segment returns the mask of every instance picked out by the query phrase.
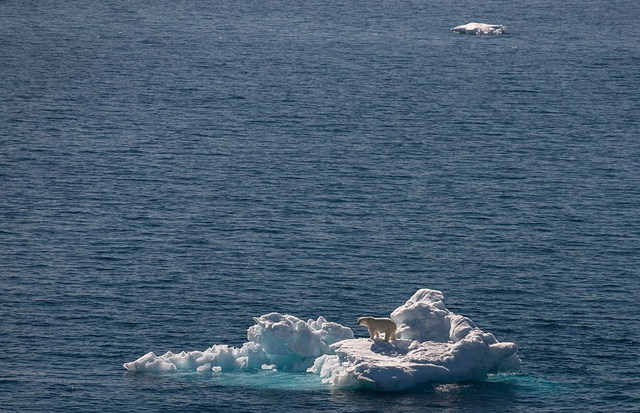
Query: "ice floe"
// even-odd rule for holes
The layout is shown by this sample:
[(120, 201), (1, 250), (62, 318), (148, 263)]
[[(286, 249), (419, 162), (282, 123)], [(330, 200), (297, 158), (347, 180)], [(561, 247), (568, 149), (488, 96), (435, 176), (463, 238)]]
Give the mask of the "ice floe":
[(343, 340), (331, 346), (335, 353), (319, 357), (309, 371), (320, 375), (325, 382), (340, 388), (385, 390), (390, 391), (411, 389), (428, 382), (455, 382), (485, 379), (490, 372), (518, 372), (521, 366), (515, 343), (498, 342), (493, 334), (483, 332), (470, 319), (453, 313), (446, 309), (442, 292), (424, 289), (418, 291), (404, 304), (391, 313), (391, 317), (399, 326), (397, 335), (399, 339), (389, 343), (364, 339)]
[(329, 322), (323, 317), (305, 322), (294, 316), (272, 313), (253, 318), (256, 323), (247, 330), (248, 341), (240, 348), (230, 347), (226, 345), (215, 345), (203, 351), (183, 351), (176, 354), (170, 351), (160, 355), (150, 352), (135, 360), (124, 364), (127, 370), (135, 372), (171, 372), (180, 371), (185, 372), (194, 371), (203, 372), (208, 371), (219, 372), (233, 370), (277, 369), (283, 371), (305, 371), (317, 357), (332, 351), (329, 346), (336, 342), (354, 337), (352, 330), (337, 323)]
[(214, 345), (206, 350), (175, 353), (167, 352), (159, 356), (149, 352), (136, 360), (123, 364), (126, 369), (133, 372), (195, 372), (222, 373), (236, 370), (272, 370), (310, 373), (318, 375), (319, 379), (333, 387), (347, 389), (369, 389), (390, 391), (411, 389), (432, 382), (454, 382), (485, 379), (488, 374), (496, 372), (518, 372), (520, 367), (516, 344), (498, 341), (492, 334), (482, 331), (469, 318), (450, 312), (445, 306), (442, 292), (423, 288), (390, 314), (398, 326), (397, 339), (389, 342), (355, 337), (351, 329), (321, 317), (304, 321), (291, 315), (272, 313), (254, 318), (256, 324), (248, 329), (246, 343), (238, 348), (225, 345)]
[(463, 34), (482, 35), (501, 35), (507, 33), (507, 29), (506, 26), (497, 24), (491, 24), (471, 22), (466, 24), (457, 26), (450, 29), (450, 31), (457, 33)]

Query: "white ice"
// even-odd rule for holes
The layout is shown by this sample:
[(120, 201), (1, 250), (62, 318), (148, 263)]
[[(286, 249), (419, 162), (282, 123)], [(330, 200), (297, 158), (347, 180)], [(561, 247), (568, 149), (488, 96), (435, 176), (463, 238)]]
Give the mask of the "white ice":
[(247, 330), (248, 341), (240, 348), (230, 347), (226, 345), (215, 345), (203, 351), (185, 351), (175, 354), (170, 351), (158, 356), (152, 351), (134, 361), (123, 364), (127, 370), (137, 372), (208, 371), (219, 372), (240, 369), (250, 370), (261, 369), (275, 369), (283, 371), (305, 371), (317, 357), (332, 352), (330, 345), (336, 342), (354, 337), (352, 330), (339, 324), (330, 322), (323, 317), (305, 322), (293, 316), (272, 313), (254, 318), (256, 324)]
[(449, 30), (456, 33), (464, 34), (481, 35), (501, 35), (507, 33), (507, 28), (503, 25), (480, 23), (472, 22), (467, 24), (454, 27)]
[(497, 341), (493, 334), (482, 332), (470, 319), (453, 313), (446, 309), (442, 292), (434, 290), (422, 289), (417, 292), (404, 304), (391, 313), (391, 317), (398, 325), (397, 340), (389, 343), (364, 339), (345, 340), (332, 345), (335, 355), (328, 354), (318, 358), (309, 371), (320, 375), (325, 382), (339, 388), (384, 390), (389, 391), (404, 390), (416, 387), (428, 382), (455, 382), (485, 379), (489, 373), (520, 371), (520, 362), (515, 344)]
[(254, 370), (305, 371), (319, 375), (320, 380), (337, 388), (355, 389), (402, 390), (418, 387), (429, 382), (454, 382), (485, 379), (488, 374), (496, 372), (518, 372), (520, 367), (516, 344), (497, 341), (493, 334), (483, 332), (468, 318), (451, 312), (444, 306), (444, 297), (440, 291), (423, 289), (418, 291), (403, 305), (393, 311), (390, 316), (398, 325), (398, 340), (387, 342), (362, 338), (355, 339), (351, 329), (321, 317), (305, 322), (293, 316), (273, 313), (254, 318), (256, 324), (247, 330), (248, 341), (240, 348), (217, 344), (204, 351), (192, 351), (175, 354), (171, 352), (158, 356), (151, 352), (123, 366), (128, 370), (138, 372), (203, 372), (220, 373), (233, 370)]

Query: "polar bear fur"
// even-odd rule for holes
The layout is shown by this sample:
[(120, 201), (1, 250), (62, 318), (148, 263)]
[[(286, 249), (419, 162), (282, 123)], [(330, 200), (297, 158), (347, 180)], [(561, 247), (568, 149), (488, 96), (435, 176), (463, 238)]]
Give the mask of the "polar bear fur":
[(395, 331), (396, 333), (397, 326), (395, 322), (389, 318), (377, 318), (368, 316), (366, 317), (361, 317), (357, 319), (357, 324), (365, 326), (368, 328), (371, 340), (374, 340), (379, 337), (379, 333), (385, 333), (385, 341), (388, 342), (391, 340), (396, 340)]

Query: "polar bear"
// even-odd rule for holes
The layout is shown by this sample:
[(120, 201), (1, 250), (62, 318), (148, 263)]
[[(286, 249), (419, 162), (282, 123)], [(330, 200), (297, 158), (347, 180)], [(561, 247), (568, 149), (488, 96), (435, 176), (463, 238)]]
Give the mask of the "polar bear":
[(396, 340), (395, 331), (396, 333), (397, 326), (395, 322), (389, 318), (376, 318), (368, 316), (366, 317), (361, 317), (357, 319), (357, 324), (365, 326), (368, 328), (371, 340), (374, 340), (379, 337), (379, 333), (382, 332), (385, 334), (385, 341), (388, 342), (391, 340)]

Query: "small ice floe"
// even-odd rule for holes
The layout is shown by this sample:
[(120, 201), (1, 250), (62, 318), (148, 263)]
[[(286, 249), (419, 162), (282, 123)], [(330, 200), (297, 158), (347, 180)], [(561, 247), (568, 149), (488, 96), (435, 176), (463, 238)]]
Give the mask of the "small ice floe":
[(390, 391), (401, 391), (419, 387), (430, 382), (452, 383), (474, 380), (485, 380), (490, 373), (519, 372), (521, 363), (515, 343), (498, 341), (493, 334), (480, 330), (470, 318), (450, 312), (444, 305), (444, 297), (440, 291), (427, 289), (418, 290), (405, 304), (391, 312), (391, 318), (398, 326), (397, 339), (389, 342), (359, 338), (342, 340), (331, 345), (333, 351), (317, 358), (308, 372), (319, 374), (323, 381), (337, 388), (356, 390), (360, 389)]
[(389, 315), (397, 327), (396, 334), (387, 341), (367, 338), (356, 338), (350, 328), (320, 317), (306, 321), (288, 314), (270, 313), (254, 318), (255, 324), (247, 329), (247, 341), (240, 348), (217, 344), (203, 351), (194, 350), (175, 353), (169, 351), (160, 355), (151, 352), (123, 365), (129, 372), (222, 374), (232, 371), (271, 371), (301, 373), (305, 371), (314, 375), (321, 381), (336, 388), (358, 390), (401, 391), (420, 387), (430, 382), (451, 383), (487, 379), (489, 374), (503, 372), (510, 373), (519, 372), (521, 363), (515, 343), (499, 342), (493, 334), (482, 330), (469, 318), (449, 311), (444, 304), (444, 295), (438, 290), (421, 289)]
[(472, 22), (467, 24), (454, 27), (449, 30), (453, 32), (461, 34), (482, 35), (499, 35), (506, 34), (507, 30), (506, 26), (502, 25), (479, 23)]
[(255, 325), (250, 327), (247, 332), (248, 341), (241, 347), (232, 347), (225, 345), (215, 345), (203, 351), (183, 351), (179, 353), (167, 352), (160, 355), (150, 352), (133, 361), (123, 364), (128, 371), (135, 372), (165, 373), (170, 372), (212, 372), (217, 373), (238, 370), (259, 370), (304, 371), (313, 364), (316, 358), (327, 353), (333, 353), (330, 345), (339, 341), (354, 338), (354, 334), (350, 328), (328, 321), (322, 316), (315, 320), (311, 319), (306, 322), (290, 315), (275, 313), (270, 313), (259, 317), (254, 317)]

